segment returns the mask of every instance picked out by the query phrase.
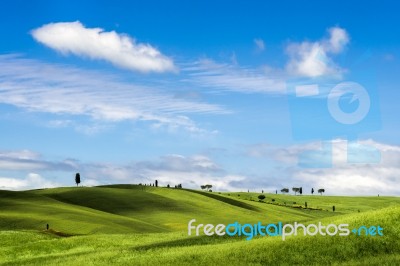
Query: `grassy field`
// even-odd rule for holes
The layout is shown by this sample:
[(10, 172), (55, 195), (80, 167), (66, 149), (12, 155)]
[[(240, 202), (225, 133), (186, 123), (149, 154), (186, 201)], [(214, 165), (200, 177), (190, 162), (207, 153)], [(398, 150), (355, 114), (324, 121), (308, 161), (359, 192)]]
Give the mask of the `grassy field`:
[[(86, 188), (82, 187), (61, 188), (16, 192), (0, 190), (0, 263), (6, 265), (105, 265), (109, 264), (128, 265), (154, 265), (158, 264), (175, 265), (315, 265), (400, 265), (400, 197), (365, 197), (303, 196), (265, 194), (264, 202), (258, 202), (257, 193), (222, 193), (125, 185)], [(227, 224), (237, 221), (241, 223), (276, 223), (280, 221), (284, 223), (301, 222), (305, 224), (312, 223), (334, 224), (347, 223), (353, 227), (379, 225), (384, 228), (384, 236), (357, 236), (353, 234), (346, 236), (293, 236), (283, 241), (281, 237), (258, 237), (246, 242), (245, 237), (187, 236), (187, 222), (194, 218), (197, 223)], [(50, 226), (50, 230), (44, 230), (47, 222)], [(336, 211), (332, 212), (332, 205), (336, 206)], [(308, 208), (303, 208), (306, 201)]]

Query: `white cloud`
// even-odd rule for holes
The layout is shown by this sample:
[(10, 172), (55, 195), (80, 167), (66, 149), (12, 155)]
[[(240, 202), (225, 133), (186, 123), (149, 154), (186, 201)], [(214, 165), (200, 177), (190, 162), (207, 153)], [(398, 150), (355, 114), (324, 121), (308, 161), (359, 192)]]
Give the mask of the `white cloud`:
[[(299, 43), (291, 43), (286, 47), (286, 51), (289, 56), (289, 60), (284, 69), (273, 68), (267, 65), (257, 68), (252, 68), (240, 66), (236, 62), (232, 64), (225, 64), (216, 62), (210, 59), (202, 59), (188, 65), (181, 70), (190, 77), (182, 80), (201, 87), (209, 88), (208, 92), (218, 92), (225, 91), (245, 93), (256, 93), (283, 94), (287, 93), (286, 89), (287, 83), (293, 76), (312, 77), (328, 76), (335, 78), (340, 78), (345, 71), (333, 61), (332, 56), (343, 51), (349, 42), (349, 37), (347, 33), (344, 29), (337, 27), (328, 29), (329, 36), (318, 41), (312, 42), (306, 41)], [(261, 51), (265, 49), (265, 45), (263, 39), (253, 39), (258, 50)]]
[[(151, 160), (138, 161), (122, 164), (95, 162), (86, 163), (71, 159), (60, 161), (45, 161), (37, 154), (32, 157), (39, 157), (33, 163), (39, 164), (42, 168), (28, 167), (24, 168), (19, 165), (9, 168), (1, 167), (0, 170), (32, 173), (40, 171), (48, 173), (53, 171), (69, 177), (65, 184), (70, 184), (70, 177), (76, 172), (81, 172), (82, 185), (89, 186), (104, 184), (127, 183), (152, 183), (157, 179), (162, 186), (169, 184), (173, 186), (180, 183), (187, 188), (197, 188), (206, 183), (211, 183), (216, 190), (241, 191), (262, 191), (272, 191), (286, 187), (301, 186), (307, 191), (313, 188), (325, 188), (327, 194), (334, 195), (400, 195), (400, 146), (381, 143), (371, 140), (361, 140), (359, 145), (367, 145), (375, 147), (381, 152), (382, 158), (379, 163), (364, 163), (352, 164), (347, 162), (347, 141), (338, 139), (334, 141), (333, 156), (334, 164), (332, 168), (302, 168), (297, 166), (299, 156), (303, 151), (316, 150), (320, 146), (318, 142), (313, 142), (285, 147), (277, 147), (273, 145), (262, 143), (248, 147), (246, 155), (252, 157), (252, 163), (266, 165), (268, 170), (260, 173), (250, 173), (246, 167), (245, 173), (233, 172), (229, 169), (224, 167), (210, 157), (203, 154), (196, 154), (189, 156), (177, 154), (170, 154)], [(55, 186), (57, 184), (45, 180), (37, 175), (29, 175), (24, 179), (4, 177), (0, 178), (0, 188), (14, 190)], [(16, 158), (35, 153), (31, 151), (9, 151), (9, 157)], [(0, 158), (0, 165), (6, 158)]]
[(333, 155), (334, 164), (332, 168), (322, 168), (314, 169), (297, 167), (299, 155), (304, 151), (315, 150), (321, 146), (318, 142), (314, 142), (286, 147), (278, 147), (268, 144), (259, 144), (250, 146), (245, 155), (252, 156), (252, 160), (263, 160), (259, 162), (269, 167), (267, 173), (251, 174), (246, 170), (246, 174), (234, 173), (220, 165), (209, 157), (204, 155), (185, 156), (177, 154), (166, 155), (154, 160), (132, 162), (122, 165), (100, 163), (88, 164), (81, 164), (80, 167), (82, 176), (91, 180), (96, 180), (100, 183), (152, 183), (157, 179), (161, 185), (174, 185), (182, 183), (185, 188), (199, 188), (201, 184), (210, 183), (218, 190), (237, 191), (262, 191), (274, 191), (283, 187), (303, 186), (304, 189), (319, 188), (325, 188), (328, 195), (400, 195), (400, 188), (396, 185), (400, 183), (400, 147), (376, 142), (371, 140), (360, 141), (360, 145), (370, 145), (379, 149), (382, 154), (382, 162), (374, 164), (369, 163), (359, 164), (353, 164), (347, 163), (347, 144), (346, 140), (336, 139), (334, 144)]
[[(186, 188), (192, 188), (197, 189), (202, 185), (208, 183), (213, 185), (213, 189), (233, 191), (243, 190), (247, 190), (248, 187), (259, 186), (260, 180), (253, 180), (249, 183), (249, 177), (245, 175), (239, 174), (229, 173), (208, 156), (197, 154), (190, 156), (185, 156), (177, 154), (168, 154), (157, 159), (142, 161), (138, 161), (122, 164), (96, 162), (86, 163), (71, 159), (67, 159), (60, 162), (52, 161), (38, 160), (34, 161), (32, 167), (21, 168), (22, 162), (11, 168), (0, 168), (0, 170), (11, 171), (18, 173), (25, 171), (32, 171), (32, 169), (48, 173), (54, 171), (59, 175), (68, 177), (62, 185), (71, 185), (70, 178), (76, 172), (80, 172), (83, 186), (91, 186), (104, 184), (127, 183), (131, 183), (135, 184), (142, 183), (153, 183), (156, 178), (161, 186), (182, 184)], [(53, 185), (37, 181), (33, 182), (32, 178), (28, 180), (15, 178), (2, 178), (0, 182), (4, 189), (22, 190), (33, 188), (39, 188), (42, 186), (50, 187)], [(40, 168), (34, 168), (36, 164), (41, 164)], [(17, 151), (9, 153), (19, 153)]]
[(315, 77), (325, 75), (335, 74), (338, 70), (336, 66), (333, 66), (331, 59), (327, 56), (326, 52), (323, 48), (320, 43), (313, 43), (305, 42), (300, 44), (292, 44), (287, 48), (288, 53), (291, 58), (287, 66), (287, 69), (290, 73), (302, 76), (311, 77)]
[(339, 53), (343, 51), (343, 50), (350, 40), (348, 34), (344, 29), (337, 27), (333, 27), (328, 30), (330, 35), (330, 36), (329, 40), (325, 41), (324, 45), (325, 49), (329, 52), (335, 53)]
[(107, 32), (100, 28), (87, 28), (78, 21), (74, 22), (63, 22), (46, 24), (39, 28), (32, 30), (32, 36), (39, 42), (47, 46), (64, 54), (72, 54), (93, 59), (99, 59), (107, 61), (119, 67), (131, 70), (143, 72), (158, 72), (175, 71), (176, 69), (172, 60), (153, 47), (149, 44), (138, 43), (132, 38), (127, 35), (117, 33), (114, 31)]
[[(186, 188), (193, 188), (198, 189), (202, 185), (208, 183), (212, 184), (214, 188), (221, 190), (236, 190), (232, 183), (243, 181), (247, 177), (240, 175), (228, 174), (215, 162), (210, 158), (204, 155), (185, 156), (177, 154), (169, 154), (154, 160), (142, 161), (138, 161), (119, 165), (112, 163), (85, 163), (70, 159), (65, 160), (61, 163), (55, 162), (42, 161), (43, 167), (37, 170), (49, 172), (54, 171), (59, 174), (63, 172), (68, 173), (67, 176), (72, 176), (76, 172), (80, 172), (83, 186), (93, 186), (105, 184), (126, 183), (131, 183), (135, 184), (142, 183), (153, 183), (157, 179), (161, 186), (182, 184)], [(0, 177), (0, 189), (15, 190), (23, 190), (37, 188), (47, 188), (65, 185), (71, 185), (70, 180), (66, 180), (64, 184), (60, 184), (44, 179), (39, 174), (29, 173), (26, 178), (20, 178)], [(30, 169), (24, 169), (18, 168), (1, 168), (1, 170), (16, 171), (29, 171)]]
[(38, 174), (34, 173), (29, 173), (25, 178), (19, 179), (21, 178), (0, 177), (0, 189), (5, 190), (26, 190), (28, 189), (47, 188), (57, 187), (61, 185), (60, 184), (47, 180)]
[(259, 51), (264, 51), (265, 49), (265, 44), (263, 40), (259, 38), (255, 38), (257, 39), (254, 39), (254, 42), (256, 46)]
[(391, 168), (368, 165), (359, 166), (355, 165), (349, 165), (345, 167), (315, 170), (305, 169), (296, 173), (296, 179), (302, 183), (311, 184), (315, 187), (324, 188), (326, 192), (332, 195), (375, 195), (379, 194), (384, 195), (400, 195), (400, 189), (398, 185), (400, 182), (400, 168)]
[(376, 148), (381, 154), (381, 158), (380, 162), (374, 163), (348, 163), (347, 158), (348, 144), (347, 140), (337, 139), (333, 141), (332, 155), (333, 163), (333, 168), (301, 168), (297, 166), (299, 155), (306, 151), (317, 150), (320, 148), (320, 143), (314, 142), (286, 147), (279, 147), (264, 143), (249, 146), (246, 152), (247, 155), (255, 158), (271, 160), (284, 164), (279, 166), (276, 175), (286, 177), (279, 181), (282, 185), (287, 187), (298, 186), (321, 188), (325, 188), (328, 194), (335, 195), (339, 194), (350, 195), (400, 195), (400, 163), (400, 147), (396, 145), (392, 145), (381, 143), (371, 140), (360, 140), (358, 144), (350, 143), (352, 147), (361, 149), (360, 156), (366, 156), (365, 151), (365, 147)]
[(199, 155), (185, 156), (177, 154), (169, 154), (154, 160), (144, 161), (137, 161), (122, 165), (111, 164), (107, 163), (81, 164), (81, 177), (92, 180), (96, 180), (100, 183), (144, 183), (148, 184), (158, 180), (161, 186), (182, 184), (186, 188), (190, 188), (199, 189), (201, 185), (208, 183), (213, 185), (214, 189), (225, 190), (237, 190), (233, 184), (245, 180), (247, 176), (226, 173), (225, 170), (210, 158), (204, 155)]
[(308, 77), (314, 77), (330, 75), (333, 76), (340, 76), (343, 71), (340, 67), (335, 64), (330, 56), (332, 54), (341, 53), (348, 43), (349, 41), (349, 37), (347, 33), (344, 29), (337, 27), (333, 27), (328, 30), (329, 34), (329, 38), (314, 42), (310, 42), (306, 41), (301, 43), (292, 43), (288, 45), (287, 52), (290, 58), (286, 68), (289, 73), (296, 75)]
[[(116, 122), (126, 120), (136, 120), (147, 121), (186, 129), (192, 133), (197, 130), (202, 131), (195, 123), (186, 116), (181, 114), (185, 113), (222, 114), (228, 112), (219, 106), (175, 97), (166, 93), (159, 89), (145, 85), (135, 85), (128, 81), (121, 81), (115, 76), (101, 72), (89, 71), (78, 68), (44, 63), (39, 61), (26, 59), (13, 55), (0, 56), (0, 103), (10, 104), (29, 111), (43, 112), (61, 115), (82, 115), (87, 116), (98, 122)], [(104, 125), (97, 123), (84, 126), (74, 123), (68, 119), (54, 119), (48, 125), (53, 127), (74, 126), (76, 130), (91, 133), (104, 129)]]

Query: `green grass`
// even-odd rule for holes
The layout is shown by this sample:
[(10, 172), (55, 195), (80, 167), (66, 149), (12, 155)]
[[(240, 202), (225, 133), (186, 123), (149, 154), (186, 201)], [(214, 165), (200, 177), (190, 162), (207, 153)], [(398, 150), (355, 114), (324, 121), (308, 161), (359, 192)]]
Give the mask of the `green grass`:
[[(106, 265), (110, 264), (127, 265), (292, 265), (400, 265), (400, 199), (396, 197), (363, 197), (299, 196), (266, 194), (265, 202), (287, 203), (287, 207), (258, 202), (257, 193), (221, 193), (124, 185), (87, 188), (60, 188), (18, 192), (0, 191), (0, 263), (6, 265)], [(384, 236), (359, 236), (351, 235), (346, 237), (294, 236), (282, 241), (281, 237), (257, 237), (247, 242), (244, 237), (187, 236), (187, 222), (194, 218), (200, 223), (226, 224), (236, 221), (243, 223), (251, 223), (261, 221), (265, 223), (288, 222), (318, 223), (347, 223), (354, 227), (362, 225), (381, 225), (384, 229)], [(303, 206), (306, 200), (309, 207), (320, 207), (323, 211), (292, 208), (293, 202)], [(46, 223), (50, 223), (51, 231), (44, 230)], [(337, 212), (331, 212), (331, 205), (336, 205)]]

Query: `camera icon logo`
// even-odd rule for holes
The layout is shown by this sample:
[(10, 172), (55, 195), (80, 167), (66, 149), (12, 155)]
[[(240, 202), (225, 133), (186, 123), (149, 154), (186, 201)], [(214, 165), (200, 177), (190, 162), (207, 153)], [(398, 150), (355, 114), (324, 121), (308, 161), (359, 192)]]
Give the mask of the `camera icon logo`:
[(298, 80), (288, 83), (288, 95), (293, 139), (297, 141), (311, 141), (321, 143), (318, 149), (305, 151), (299, 155), (298, 162), (298, 166), (306, 168), (330, 168), (333, 164), (333, 151), (334, 147), (338, 142), (334, 140), (346, 140), (347, 157), (346, 161), (351, 164), (358, 163), (380, 163), (380, 152), (374, 147), (363, 144), (357, 140), (360, 134), (379, 130), (381, 126), (380, 121), (379, 104), (377, 92), (375, 84), (374, 76), (367, 72), (361, 71), (357, 76), (357, 72), (353, 76), (357, 81), (348, 81), (337, 83), (331, 82), (324, 80), (312, 80), (313, 84), (308, 80)]
[[(368, 113), (370, 108), (370, 98), (368, 93), (363, 86), (358, 83), (354, 82), (342, 82), (335, 86), (330, 92), (328, 96), (327, 106), (330, 113), (333, 118), (338, 122), (344, 124), (355, 124), (363, 120)], [(353, 112), (349, 113), (342, 110), (340, 106), (340, 99), (348, 94), (354, 94), (350, 101), (351, 104), (352, 102), (359, 100), (358, 108)]]

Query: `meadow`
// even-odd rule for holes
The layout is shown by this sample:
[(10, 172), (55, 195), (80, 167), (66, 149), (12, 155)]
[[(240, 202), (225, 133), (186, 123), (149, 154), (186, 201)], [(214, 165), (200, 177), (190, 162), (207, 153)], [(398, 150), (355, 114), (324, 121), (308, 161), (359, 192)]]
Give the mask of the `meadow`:
[[(265, 193), (266, 198), (260, 203), (257, 198), (261, 193), (232, 192), (223, 193), (181, 189), (148, 187), (133, 185), (113, 185), (98, 187), (72, 187), (23, 191), (0, 191), (0, 264), (5, 265), (106, 265), (110, 264), (127, 265), (295, 265), (400, 265), (400, 197), (354, 197), (315, 195), (279, 195)], [(237, 221), (241, 223), (276, 223), (280, 221), (286, 223), (301, 222), (305, 224), (312, 223), (347, 223), (354, 227), (378, 225), (384, 228), (384, 236), (370, 236), (349, 234), (349, 236), (290, 236), (284, 241), (279, 237), (256, 237), (248, 242), (244, 237), (214, 236), (188, 236), (187, 225), (191, 219), (197, 219), (196, 223), (228, 224)], [(46, 231), (46, 224), (50, 224), (50, 229)], [(332, 212), (332, 205), (337, 209)]]

